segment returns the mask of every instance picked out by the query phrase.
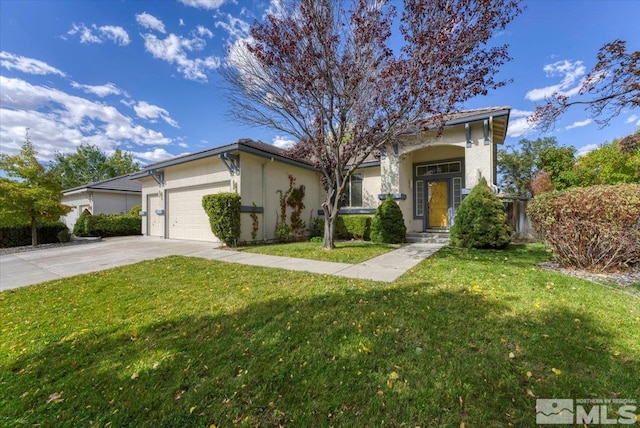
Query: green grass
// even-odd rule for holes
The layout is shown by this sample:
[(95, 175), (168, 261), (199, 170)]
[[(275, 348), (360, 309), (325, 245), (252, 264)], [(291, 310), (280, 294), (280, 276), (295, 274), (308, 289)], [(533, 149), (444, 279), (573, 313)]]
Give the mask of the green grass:
[(275, 244), (242, 248), (241, 251), (279, 256), (292, 257), (324, 261), (348, 263), (353, 264), (362, 262), (398, 248), (397, 246), (385, 244), (378, 244), (362, 241), (350, 241), (346, 242), (336, 242), (336, 248), (331, 251), (326, 251), (322, 249), (322, 244), (314, 242), (302, 242), (283, 244)]
[(222, 426), (460, 426), (461, 421), (470, 427), (535, 427), (535, 398), (603, 398), (640, 399), (640, 344), (640, 299), (615, 290), (534, 267), (548, 257), (543, 247), (518, 246), (504, 252), (443, 249), (391, 284), (222, 263), (194, 258), (172, 257), (47, 283), (0, 294), (0, 426), (40, 425), (45, 426)]

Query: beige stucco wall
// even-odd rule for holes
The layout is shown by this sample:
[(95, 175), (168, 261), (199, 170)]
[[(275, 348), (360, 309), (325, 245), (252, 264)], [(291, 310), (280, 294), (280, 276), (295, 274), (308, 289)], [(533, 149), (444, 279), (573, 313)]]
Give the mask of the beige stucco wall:
[[(165, 186), (159, 186), (151, 177), (142, 179), (143, 189), (142, 203), (148, 217), (155, 214), (147, 206), (147, 195), (160, 192), (161, 197), (164, 201), (167, 192), (173, 189), (187, 188), (195, 186), (210, 185), (213, 189), (216, 184), (225, 183), (231, 191), (240, 193), (243, 207), (251, 207), (254, 202), (257, 207), (263, 207), (264, 213), (257, 213), (259, 225), (256, 240), (273, 240), (276, 221), (279, 211), (279, 197), (276, 190), (287, 191), (289, 184), (288, 177), (289, 173), (296, 178), (296, 187), (304, 183), (306, 190), (304, 202), (306, 207), (302, 217), (308, 226), (311, 217), (320, 207), (321, 186), (318, 174), (306, 169), (246, 153), (239, 153), (241, 174), (232, 176), (222, 161), (216, 157), (208, 158), (166, 168), (164, 172)], [(242, 212), (241, 217), (241, 241), (252, 241), (253, 222), (249, 212)], [(143, 219), (142, 231), (144, 235), (148, 235), (148, 219)], [(290, 215), (290, 208), (286, 214)]]
[(66, 224), (68, 228), (72, 230), (80, 214), (83, 209), (88, 208), (90, 212), (93, 212), (92, 204), (88, 193), (86, 192), (79, 193), (70, 195), (65, 195), (61, 198), (61, 202), (66, 205), (67, 205), (73, 208), (68, 214), (60, 219)]
[(134, 194), (93, 191), (86, 191), (63, 196), (60, 201), (66, 205), (71, 206), (72, 210), (65, 216), (60, 219), (72, 230), (82, 210), (86, 208), (93, 214), (103, 213), (108, 214), (128, 213), (131, 208), (137, 204), (141, 204), (141, 196)]
[(413, 220), (413, 164), (459, 158), (464, 158), (464, 188), (470, 188), (476, 185), (481, 177), (485, 177), (490, 185), (496, 183), (496, 170), (497, 148), (493, 142), (485, 146), (484, 139), (483, 123), (479, 122), (470, 125), (472, 146), (467, 149), (466, 134), (464, 125), (446, 128), (441, 135), (431, 132), (427, 132), (406, 137), (399, 145), (397, 154), (395, 154), (392, 145), (387, 146), (386, 155), (381, 160), (381, 171), (382, 175), (381, 186), (382, 193), (401, 193), (407, 195), (407, 199), (397, 201), (403, 212), (408, 231), (423, 229), (421, 220)]
[[(263, 207), (264, 212), (258, 214), (259, 225), (256, 240), (270, 240), (274, 238), (275, 227), (280, 211), (278, 190), (286, 191), (289, 187), (289, 174), (296, 178), (295, 186), (305, 185), (304, 211), (302, 217), (308, 228), (312, 218), (315, 218), (321, 202), (321, 187), (319, 174), (307, 169), (246, 153), (240, 153), (241, 179), (239, 186), (243, 206), (251, 207), (254, 202), (259, 207)], [(241, 240), (252, 241), (251, 232), (253, 228), (253, 224), (250, 213), (241, 213)], [(292, 210), (289, 207), (287, 213), (288, 220)]]
[[(232, 177), (222, 160), (215, 157), (211, 157), (169, 167), (164, 169), (164, 186), (160, 186), (152, 177), (146, 177), (140, 180), (142, 183), (142, 201), (143, 211), (147, 211), (147, 216), (152, 216), (156, 214), (147, 206), (149, 194), (159, 194), (160, 198), (159, 204), (164, 205), (167, 197), (167, 192), (174, 189), (183, 189), (198, 186), (204, 186), (211, 185), (212, 189), (217, 188), (221, 183), (225, 183), (231, 191), (239, 188), (239, 177), (236, 176)], [(149, 218), (143, 218), (142, 225), (142, 231), (143, 235), (149, 235)], [(164, 212), (166, 216), (162, 217), (162, 222), (166, 221), (168, 213)]]
[(93, 213), (118, 214), (122, 214), (129, 213), (130, 209), (135, 205), (141, 205), (141, 195), (137, 194), (115, 193), (98, 192), (94, 191), (92, 196), (93, 202)]

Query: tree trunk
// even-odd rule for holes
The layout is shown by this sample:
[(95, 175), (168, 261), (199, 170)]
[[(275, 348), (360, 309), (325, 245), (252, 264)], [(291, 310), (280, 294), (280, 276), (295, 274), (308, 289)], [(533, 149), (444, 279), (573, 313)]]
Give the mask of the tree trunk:
[(31, 232), (32, 242), (32, 246), (37, 246), (38, 244), (37, 229), (36, 220), (34, 215), (32, 215), (31, 218)]
[(335, 228), (337, 221), (337, 210), (332, 213), (326, 208), (328, 207), (323, 207), (324, 211), (324, 216), (325, 220), (324, 225), (324, 231), (323, 244), (322, 248), (325, 250), (330, 250), (335, 248), (334, 242)]

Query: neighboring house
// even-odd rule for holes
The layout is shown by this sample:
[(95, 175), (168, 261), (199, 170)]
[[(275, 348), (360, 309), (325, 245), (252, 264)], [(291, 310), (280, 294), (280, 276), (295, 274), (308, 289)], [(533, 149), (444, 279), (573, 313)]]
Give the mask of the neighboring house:
[[(201, 204), (203, 195), (226, 191), (238, 192), (241, 196), (242, 210), (241, 240), (250, 241), (252, 228), (251, 212), (257, 213), (259, 225), (256, 240), (273, 240), (279, 209), (278, 190), (287, 191), (289, 174), (296, 178), (296, 185), (304, 184), (306, 188), (304, 219), (308, 224), (315, 216), (322, 215), (321, 204), (323, 193), (319, 173), (310, 163), (288, 157), (285, 151), (268, 144), (244, 139), (231, 144), (151, 164), (129, 177), (142, 182), (143, 234), (167, 238), (218, 241), (211, 231), (208, 218)], [(380, 159), (364, 162), (351, 178), (341, 214), (372, 214), (387, 194), (391, 194), (402, 209), (408, 232), (449, 229), (452, 224), (457, 209), (464, 195), (484, 176), (493, 187), (496, 181), (497, 146), (505, 141), (510, 107), (497, 107), (460, 112), (449, 116), (444, 130), (439, 134), (432, 132), (417, 132), (409, 134), (399, 142), (382, 148)]]
[(132, 179), (127, 175), (125, 175), (77, 187), (63, 191), (62, 203), (72, 207), (72, 210), (61, 220), (72, 230), (80, 214), (86, 209), (92, 214), (104, 213), (111, 214), (128, 213), (133, 206), (137, 205), (141, 205), (142, 184), (138, 181)]

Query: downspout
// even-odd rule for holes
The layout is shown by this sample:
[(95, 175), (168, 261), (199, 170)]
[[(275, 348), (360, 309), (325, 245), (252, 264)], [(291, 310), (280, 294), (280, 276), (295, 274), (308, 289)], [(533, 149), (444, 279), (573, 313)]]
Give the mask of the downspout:
[(168, 216), (167, 207), (167, 194), (166, 189), (162, 188), (163, 202), (163, 208), (164, 212), (163, 219), (164, 226), (163, 239), (168, 239), (168, 229), (169, 225), (167, 220)]
[(266, 191), (265, 172), (265, 168), (266, 162), (261, 164), (261, 171), (262, 193), (262, 205), (263, 209), (261, 227), (261, 233), (262, 241), (264, 242), (266, 237), (265, 234), (265, 225), (267, 209), (266, 204), (267, 199), (266, 198)]

